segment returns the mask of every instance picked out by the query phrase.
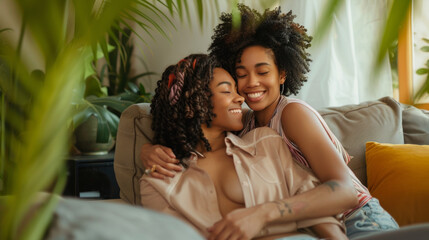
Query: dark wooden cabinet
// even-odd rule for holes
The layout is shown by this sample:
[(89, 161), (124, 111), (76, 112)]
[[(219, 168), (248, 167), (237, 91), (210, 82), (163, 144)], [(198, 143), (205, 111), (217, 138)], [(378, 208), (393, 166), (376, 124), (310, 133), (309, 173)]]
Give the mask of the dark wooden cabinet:
[(119, 188), (115, 176), (113, 167), (114, 153), (109, 153), (105, 155), (100, 155), (88, 156), (82, 155), (70, 156), (67, 160), (67, 169), (68, 174), (66, 187), (64, 191), (64, 195), (69, 196), (73, 196), (81, 198), (102, 199), (112, 199), (119, 198)]

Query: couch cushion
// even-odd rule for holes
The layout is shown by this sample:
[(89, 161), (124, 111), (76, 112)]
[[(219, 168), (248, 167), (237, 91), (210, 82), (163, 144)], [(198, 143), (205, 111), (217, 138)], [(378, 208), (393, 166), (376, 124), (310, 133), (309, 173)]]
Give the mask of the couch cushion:
[(402, 120), (404, 135), (404, 142), (410, 144), (424, 144), (429, 145), (429, 111), (416, 108), (412, 106), (403, 105)]
[(143, 173), (144, 169), (142, 161), (140, 159), (140, 150), (143, 144), (150, 143), (153, 136), (153, 132), (151, 128), (152, 118), (150, 114), (150, 103), (141, 103), (139, 104), (135, 104), (127, 108), (121, 115), (121, 116), (118, 128), (114, 164), (114, 169), (117, 181), (120, 188), (120, 197), (125, 201), (136, 205), (140, 205), (140, 191), (139, 180)]
[(348, 105), (337, 107), (332, 107), (318, 110), (330, 128), (349, 154), (353, 157), (349, 166), (365, 186), (366, 184), (366, 174), (365, 151), (365, 146), (366, 142), (371, 141), (400, 144), (404, 143), (402, 128), (402, 123), (401, 108), (400, 104), (390, 97), (385, 97), (375, 101), (369, 101), (354, 105)]
[(45, 237), (42, 239), (51, 240), (98, 239), (111, 240), (158, 239), (168, 239), (187, 240), (191, 239), (200, 240), (204, 239), (193, 227), (182, 221), (172, 216), (128, 204), (122, 204), (67, 198), (61, 200), (55, 210), (53, 219)]
[(368, 188), (373, 196), (379, 199), (381, 206), (393, 216), (400, 226), (429, 221), (429, 209), (428, 205), (429, 199), (429, 183), (428, 179), (429, 165), (429, 145), (399, 144), (383, 144), (369, 141), (366, 145), (366, 156), (368, 180)]

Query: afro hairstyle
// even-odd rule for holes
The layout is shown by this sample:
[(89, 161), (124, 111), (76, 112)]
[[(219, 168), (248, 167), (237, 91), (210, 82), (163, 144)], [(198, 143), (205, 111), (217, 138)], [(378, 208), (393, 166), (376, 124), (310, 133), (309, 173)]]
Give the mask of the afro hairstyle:
[(286, 14), (281, 12), (280, 6), (272, 10), (266, 9), (263, 14), (242, 4), (238, 4), (238, 8), (241, 19), (241, 24), (237, 27), (233, 27), (233, 17), (231, 13), (222, 13), (220, 18), (221, 22), (215, 29), (212, 38), (212, 42), (209, 48), (210, 55), (214, 56), (229, 73), (236, 79), (235, 66), (240, 59), (244, 49), (248, 47), (257, 45), (272, 50), (274, 56), (274, 60), (280, 72), (285, 72), (287, 77), (284, 86), (283, 94), (287, 96), (298, 93), (303, 84), (307, 79), (306, 74), (309, 70), (310, 54), (305, 51), (309, 48), (312, 37), (308, 36), (304, 27), (294, 22), (295, 15), (290, 11)]

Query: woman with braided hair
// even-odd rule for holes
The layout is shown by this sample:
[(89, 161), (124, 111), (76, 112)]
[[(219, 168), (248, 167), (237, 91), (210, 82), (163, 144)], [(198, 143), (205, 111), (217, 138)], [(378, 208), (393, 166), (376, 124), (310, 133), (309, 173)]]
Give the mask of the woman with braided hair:
[[(296, 161), (312, 170), (317, 177), (323, 184), (305, 193), (293, 196), (280, 202), (278, 207), (270, 210), (272, 215), (280, 215), (283, 219), (293, 221), (342, 214), (347, 228), (347, 236), (350, 238), (399, 228), (397, 223), (380, 205), (377, 199), (373, 198), (365, 187), (347, 166), (351, 158), (317, 111), (304, 102), (287, 96), (297, 94), (306, 79), (306, 74), (309, 70), (310, 57), (307, 51), (312, 38), (307, 35), (305, 28), (293, 21), (295, 16), (290, 12), (283, 14), (279, 8), (261, 13), (239, 4), (241, 23), (240, 28), (233, 28), (231, 14), (223, 13), (212, 37), (212, 43), (209, 49), (211, 55), (215, 56), (236, 81), (239, 94), (244, 98), (251, 111), (244, 112), (243, 117), (244, 129), (240, 132), (239, 137), (258, 127), (267, 126), (277, 131), (286, 143)], [(174, 171), (180, 171), (180, 166), (173, 164), (177, 161), (171, 150), (165, 146), (148, 144), (142, 147), (141, 156), (144, 166), (157, 166), (157, 170), (152, 177), (162, 178), (175, 175)], [(213, 229), (216, 232), (222, 232), (221, 227)]]
[[(276, 208), (283, 199), (314, 188), (320, 183), (309, 170), (294, 161), (288, 147), (275, 131), (267, 127), (254, 129), (241, 138), (229, 132), (243, 129), (241, 105), (245, 99), (236, 92), (236, 84), (231, 75), (212, 58), (201, 54), (188, 56), (174, 65), (167, 68), (158, 84), (151, 106), (151, 113), (153, 117), (154, 143), (164, 145), (172, 150), (179, 160), (183, 170), (171, 178), (159, 179), (144, 175), (140, 180), (142, 206), (174, 215), (189, 223), (208, 239), (248, 239), (256, 237), (263, 239), (278, 239), (285, 236), (294, 235), (295, 239), (316, 239), (309, 235), (296, 232), (303, 231), (315, 234), (319, 237), (335, 239), (346, 239), (342, 224), (333, 216), (316, 218), (302, 221), (283, 221), (280, 216), (267, 215), (266, 209)], [(222, 232), (218, 234), (213, 232), (226, 220), (227, 224), (222, 226)]]

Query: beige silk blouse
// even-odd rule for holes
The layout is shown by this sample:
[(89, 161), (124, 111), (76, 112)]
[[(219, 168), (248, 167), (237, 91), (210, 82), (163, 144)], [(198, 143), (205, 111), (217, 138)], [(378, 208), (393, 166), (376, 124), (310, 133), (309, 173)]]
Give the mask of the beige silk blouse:
[[(267, 127), (253, 129), (241, 138), (231, 133), (225, 138), (227, 154), (232, 156), (237, 174), (242, 188), (246, 207), (251, 207), (260, 204), (286, 198), (306, 191), (315, 187), (321, 182), (311, 173), (309, 169), (301, 166), (293, 159), (287, 146), (276, 131)], [(140, 180), (141, 203), (145, 207), (179, 217), (192, 225), (204, 236), (208, 236), (207, 229), (222, 218), (219, 208), (214, 184), (207, 173), (197, 166), (198, 155), (194, 154), (188, 159), (189, 167), (178, 173), (173, 178), (157, 179), (144, 175)], [(344, 227), (335, 217), (324, 217), (314, 219), (291, 222), (286, 222), (279, 220), (267, 224), (258, 236), (292, 232), (321, 223), (334, 223)]]

